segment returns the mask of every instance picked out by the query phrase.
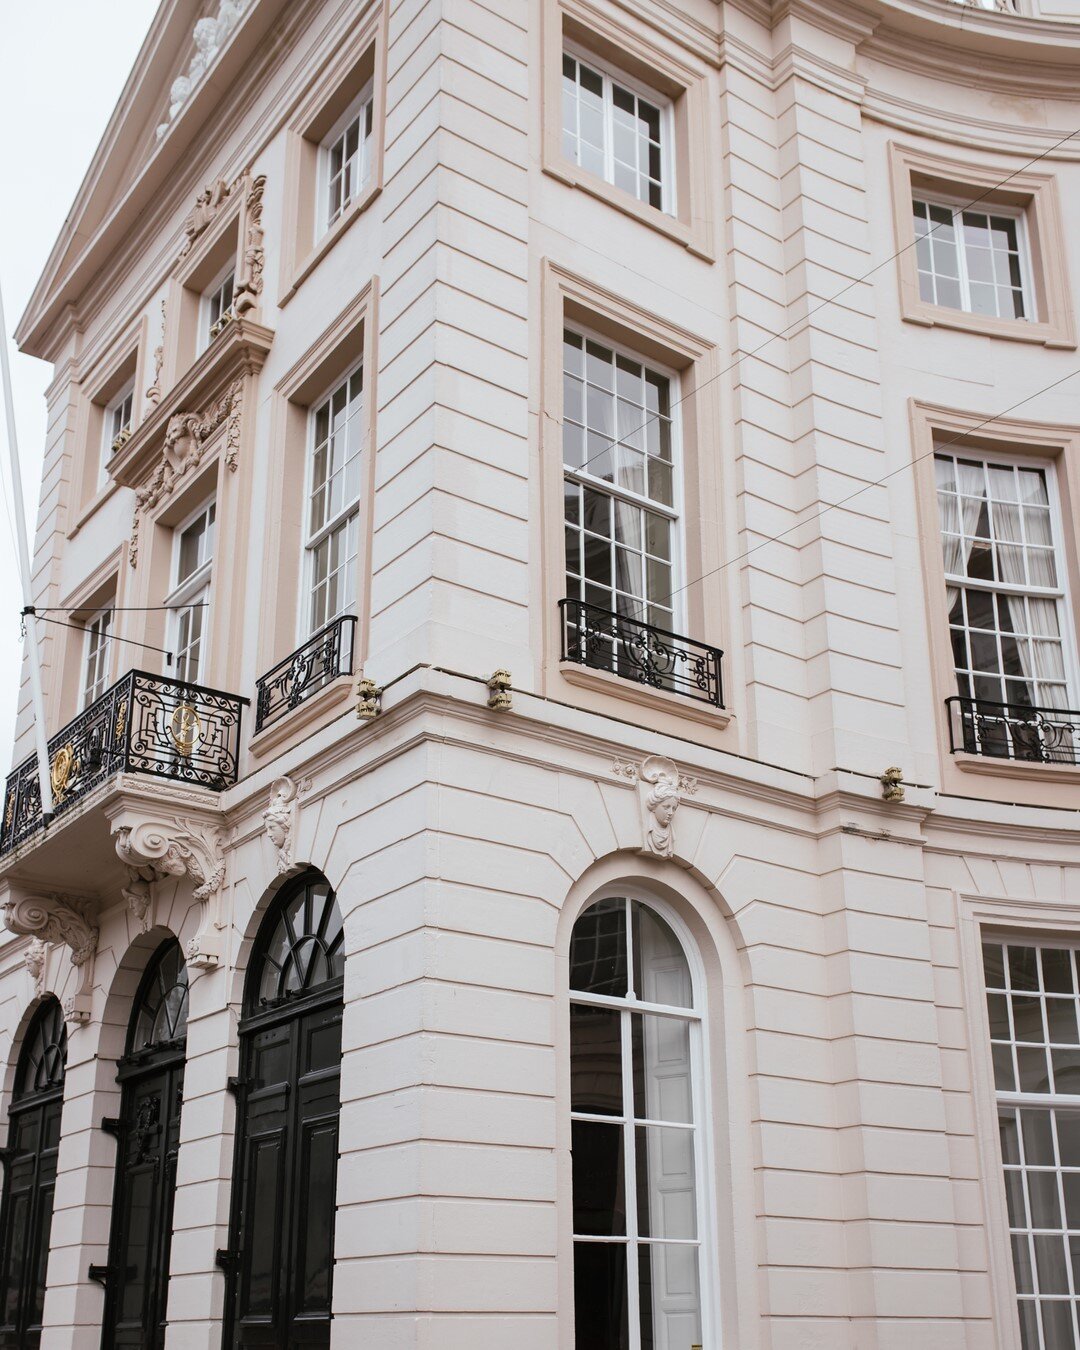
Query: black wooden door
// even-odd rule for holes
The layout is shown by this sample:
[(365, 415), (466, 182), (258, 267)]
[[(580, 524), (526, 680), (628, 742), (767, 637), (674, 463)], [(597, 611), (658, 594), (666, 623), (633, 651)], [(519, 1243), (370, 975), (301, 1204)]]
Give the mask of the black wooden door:
[(333, 1004), (277, 1012), (244, 1033), (244, 1099), (242, 1104), (234, 1234), (232, 1346), (267, 1350), (307, 1350), (330, 1345), (334, 1221), (338, 1146), (342, 1007), (339, 993)]
[(0, 1292), (0, 1346), (5, 1350), (36, 1350), (40, 1342), (63, 1098), (56, 1096), (45, 1102), (33, 1101), (28, 1108), (11, 1113), (4, 1203), (2, 1285)]
[(184, 1065), (182, 1055), (173, 1055), (163, 1062), (159, 1059), (151, 1065), (122, 1065), (120, 1076), (123, 1084), (111, 1242), (106, 1285), (103, 1349), (163, 1350), (165, 1335), (169, 1264)]
[(9, 1116), (2, 1203), (0, 1207), (0, 1350), (35, 1350), (40, 1345), (61, 1123), (66, 1061), (66, 1031), (59, 1003), (50, 997), (40, 1005), (26, 1033), (18, 1061)]

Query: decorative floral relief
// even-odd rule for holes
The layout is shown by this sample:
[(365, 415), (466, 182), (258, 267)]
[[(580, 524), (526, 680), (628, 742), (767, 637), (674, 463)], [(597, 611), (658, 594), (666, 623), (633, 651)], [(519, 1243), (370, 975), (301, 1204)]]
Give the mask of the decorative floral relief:
[(142, 516), (170, 496), (177, 484), (199, 465), (205, 452), (207, 442), (222, 424), (226, 423), (224, 460), (230, 470), (236, 472), (239, 449), (243, 380), (238, 378), (204, 416), (180, 412), (170, 417), (165, 434), (162, 458), (145, 485), (137, 490), (129, 548), (129, 562), (132, 567), (137, 567), (140, 525)]
[(263, 198), (266, 181), (265, 175), (259, 175), (250, 182), (245, 204), (244, 242), (241, 274), (238, 280), (233, 305), (236, 314), (241, 316), (256, 307), (263, 288), (264, 257), (262, 220)]
[(147, 388), (145, 396), (149, 404), (156, 406), (161, 396), (161, 375), (163, 359), (167, 312), (166, 298), (162, 297), (160, 306), (161, 310), (161, 340), (154, 350), (154, 378), (152, 384)]
[(167, 119), (156, 127), (156, 138), (161, 140), (225, 42), (236, 25), (250, 0), (220, 0), (217, 15), (204, 17), (195, 24), (193, 34), (196, 51), (185, 73), (175, 79), (170, 88)]

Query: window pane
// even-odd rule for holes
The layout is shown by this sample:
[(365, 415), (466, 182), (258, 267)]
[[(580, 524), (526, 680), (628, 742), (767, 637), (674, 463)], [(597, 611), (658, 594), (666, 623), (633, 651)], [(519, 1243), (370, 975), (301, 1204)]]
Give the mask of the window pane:
[(621, 1014), (616, 1011), (573, 1003), (571, 1010), (571, 1110), (578, 1112), (619, 1116), (623, 1115), (623, 1094), (621, 1060)]
[(639, 1126), (635, 1128), (636, 1142), (638, 1232), (643, 1236), (673, 1239), (693, 1239), (697, 1237), (696, 1197), (693, 1130), (673, 1127)]
[(575, 1235), (582, 1236), (626, 1235), (623, 1125), (572, 1120), (572, 1164), (574, 1209), (573, 1222)]
[(692, 1006), (692, 993), (689, 969), (680, 943), (669, 925), (651, 908), (634, 901), (632, 905), (634, 932), (634, 986), (639, 998), (649, 1002), (687, 1008)]
[(621, 997), (627, 993), (626, 903), (623, 899), (601, 900), (588, 908), (575, 923), (570, 947), (570, 989)]
[(634, 1112), (637, 1119), (689, 1123), (693, 1118), (689, 1024), (678, 1018), (633, 1014), (631, 1018), (633, 1057)]
[(575, 1324), (575, 1345), (585, 1350), (629, 1350), (626, 1245), (614, 1243), (590, 1243), (576, 1242), (574, 1246)]
[(642, 1247), (639, 1253), (639, 1283), (642, 1350), (666, 1350), (701, 1344), (700, 1301), (697, 1246), (653, 1243)]

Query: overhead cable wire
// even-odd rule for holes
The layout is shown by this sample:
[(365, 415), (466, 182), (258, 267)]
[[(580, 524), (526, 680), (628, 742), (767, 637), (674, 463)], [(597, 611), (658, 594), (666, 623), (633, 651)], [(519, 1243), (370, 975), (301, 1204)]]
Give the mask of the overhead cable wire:
[[(172, 666), (174, 654), (166, 649), (110, 634), (106, 639), (111, 642), (118, 642), (136, 646), (144, 650), (156, 652), (165, 656), (168, 664)], [(66, 628), (84, 634), (86, 630), (83, 626), (67, 623), (61, 620), (48, 618), (37, 612), (42, 622)]]
[[(606, 454), (617, 445), (627, 443), (672, 410), (694, 398), (710, 385), (735, 369), (744, 361), (756, 356), (774, 341), (789, 336), (800, 325), (809, 325), (809, 321), (822, 310), (833, 304), (850, 291), (865, 282), (877, 272), (917, 245), (919, 238), (914, 238), (886, 258), (875, 264), (868, 271), (845, 284), (839, 291), (819, 302), (785, 328), (768, 336), (757, 346), (736, 356), (732, 362), (671, 403), (666, 414), (651, 413), (640, 426), (605, 443), (578, 466), (566, 466), (571, 473), (579, 473), (596, 459)], [(1060, 139), (951, 213), (951, 225), (966, 211), (977, 205), (1049, 155), (1080, 133), (1078, 128)], [(940, 222), (927, 231), (926, 238), (944, 226), (945, 222)], [(562, 425), (562, 417), (552, 420)]]

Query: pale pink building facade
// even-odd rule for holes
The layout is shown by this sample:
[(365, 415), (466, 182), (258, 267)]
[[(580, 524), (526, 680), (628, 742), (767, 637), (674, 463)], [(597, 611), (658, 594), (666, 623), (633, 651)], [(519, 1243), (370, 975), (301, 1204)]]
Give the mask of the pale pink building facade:
[(1080, 266), (1080, 4), (1063, 0), (980, 6), (945, 0), (384, 0), (165, 0), (16, 337), (54, 367), (33, 578), (41, 640), (56, 817), (42, 830), (26, 684), (0, 839), (8, 934), (0, 948), (6, 1178), (0, 1217), (0, 1346), (92, 1350), (101, 1345), (570, 1350), (1067, 1350), (1080, 1344), (1080, 835), (1080, 674), (1077, 619), (1080, 476), (1076, 303)]

